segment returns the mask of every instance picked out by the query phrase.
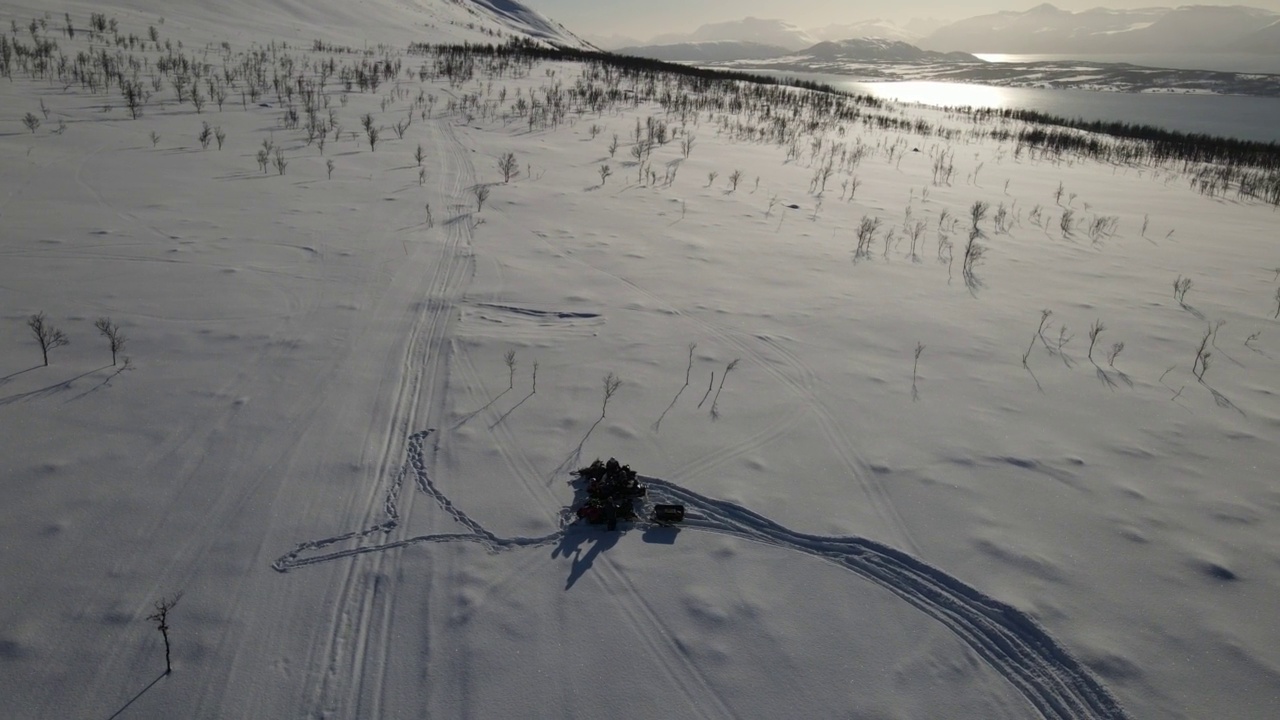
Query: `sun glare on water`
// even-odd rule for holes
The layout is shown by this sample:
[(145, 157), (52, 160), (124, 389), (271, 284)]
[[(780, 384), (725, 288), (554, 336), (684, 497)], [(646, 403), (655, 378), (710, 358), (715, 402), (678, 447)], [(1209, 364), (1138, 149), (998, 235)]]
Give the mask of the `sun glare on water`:
[(994, 86), (927, 81), (865, 83), (862, 87), (873, 95), (882, 99), (939, 106), (965, 106), (998, 108), (1011, 107), (1014, 103), (1013, 95), (1008, 89)]

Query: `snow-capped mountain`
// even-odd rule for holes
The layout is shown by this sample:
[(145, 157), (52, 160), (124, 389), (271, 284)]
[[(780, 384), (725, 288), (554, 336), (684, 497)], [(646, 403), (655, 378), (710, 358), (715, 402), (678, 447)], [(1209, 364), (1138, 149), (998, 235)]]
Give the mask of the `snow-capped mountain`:
[(864, 61), (918, 62), (922, 61), (947, 62), (978, 62), (977, 58), (969, 54), (961, 52), (946, 53), (924, 50), (909, 43), (881, 38), (853, 38), (834, 42), (822, 42), (796, 55), (823, 62), (835, 60)]
[[(939, 29), (919, 42), (923, 47), (943, 51), (1038, 53), (1115, 53), (1225, 51), (1241, 50), (1240, 42), (1258, 32), (1259, 28), (1280, 20), (1280, 15), (1271, 11), (1239, 6), (1228, 7), (1210, 6), (1159, 7), (1128, 10), (1097, 8), (1080, 12), (1066, 11), (1047, 3), (1023, 12), (1007, 11), (965, 19)], [(1264, 50), (1268, 47), (1264, 38), (1256, 49)]]
[(890, 21), (879, 19), (873, 19), (854, 23), (842, 24), (833, 24), (820, 28), (809, 30), (809, 34), (821, 41), (838, 41), (855, 38), (880, 38), (911, 43), (916, 43), (922, 38), (921, 34), (902, 27)]
[(782, 20), (748, 17), (738, 21), (704, 24), (691, 33), (663, 34), (650, 40), (649, 45), (668, 45), (692, 42), (737, 41), (779, 46), (792, 51), (808, 48), (820, 41), (798, 26)]

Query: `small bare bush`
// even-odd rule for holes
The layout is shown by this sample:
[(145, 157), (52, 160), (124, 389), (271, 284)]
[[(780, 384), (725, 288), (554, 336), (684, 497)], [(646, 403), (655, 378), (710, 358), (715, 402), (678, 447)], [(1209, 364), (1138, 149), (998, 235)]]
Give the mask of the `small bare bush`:
[(511, 179), (519, 174), (518, 161), (513, 152), (507, 152), (500, 157), (498, 161), (498, 168), (503, 178), (504, 183), (509, 183)]

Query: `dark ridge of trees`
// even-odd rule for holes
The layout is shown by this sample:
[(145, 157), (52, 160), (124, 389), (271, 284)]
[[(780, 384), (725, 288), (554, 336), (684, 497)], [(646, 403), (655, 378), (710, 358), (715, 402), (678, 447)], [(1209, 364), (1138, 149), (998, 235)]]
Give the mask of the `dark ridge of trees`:
[(860, 95), (841, 92), (829, 85), (792, 78), (782, 78), (739, 71), (700, 67), (635, 56), (557, 46), (547, 47), (526, 39), (513, 39), (502, 45), (465, 43), (449, 45), (432, 45), (424, 43), (411, 43), (408, 49), (409, 54), (425, 54), (454, 52), (471, 53), (501, 57), (521, 57), (541, 60), (595, 62), (636, 73), (662, 73), (722, 82), (746, 82), (755, 84), (791, 87), (849, 97), (861, 105), (879, 109), (884, 101), (869, 95)]
[[(1280, 144), (1220, 137), (1196, 133), (1183, 133), (1148, 125), (1111, 121), (1088, 121), (1080, 118), (1068, 119), (1028, 110), (1005, 109), (996, 112), (1000, 117), (1036, 125), (1064, 127), (1085, 132), (1147, 142), (1151, 147), (1150, 155), (1157, 159), (1174, 159), (1190, 162), (1221, 163), (1232, 165), (1244, 165), (1267, 170), (1280, 170)], [(1052, 137), (1051, 143), (1069, 145), (1073, 141), (1060, 137)], [(1050, 141), (1051, 131), (1042, 131), (1046, 141)]]

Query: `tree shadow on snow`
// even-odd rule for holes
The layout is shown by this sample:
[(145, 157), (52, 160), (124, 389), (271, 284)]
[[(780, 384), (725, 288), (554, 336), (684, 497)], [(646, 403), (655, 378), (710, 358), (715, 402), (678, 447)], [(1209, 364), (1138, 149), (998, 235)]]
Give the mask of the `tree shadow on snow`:
[(129, 707), (167, 675), (166, 671), (162, 673), (153, 680), (106, 720), (114, 720), (125, 712)]
[(81, 374), (72, 378), (35, 390), (8, 396), (0, 399), (0, 406), (7, 405), (54, 395), (71, 389), (76, 381), (110, 367), (112, 367), (108, 365)]

